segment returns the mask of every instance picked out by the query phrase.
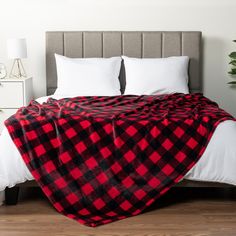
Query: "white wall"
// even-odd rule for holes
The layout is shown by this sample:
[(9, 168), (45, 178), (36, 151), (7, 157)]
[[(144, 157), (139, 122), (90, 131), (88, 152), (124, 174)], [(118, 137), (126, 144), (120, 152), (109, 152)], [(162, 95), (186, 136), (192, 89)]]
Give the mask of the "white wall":
[(1, 5), (0, 23), (1, 21), (0, 34), (0, 62), (6, 63), (9, 69), (10, 64), (6, 57), (6, 52), (5, 43), (7, 38), (12, 37), (26, 37), (28, 41), (29, 58), (25, 61), (28, 73), (34, 76), (34, 89), (36, 98), (45, 94), (45, 31), (54, 30), (199, 30), (203, 32), (204, 40), (204, 63), (203, 67), (204, 85), (204, 91), (207, 96), (217, 101), (228, 111), (236, 115), (236, 89), (232, 89), (226, 83), (230, 80), (227, 74), (228, 66), (228, 61), (227, 54), (236, 46), (230, 41), (236, 37), (235, 15), (236, 5), (236, 0), (0, 0)]

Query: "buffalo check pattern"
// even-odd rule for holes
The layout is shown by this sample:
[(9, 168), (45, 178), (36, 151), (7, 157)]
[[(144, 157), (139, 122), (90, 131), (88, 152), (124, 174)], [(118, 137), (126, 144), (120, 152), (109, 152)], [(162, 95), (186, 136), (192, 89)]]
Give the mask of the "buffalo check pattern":
[(199, 159), (203, 153), (215, 129), (220, 122), (234, 118), (201, 94), (174, 94), (170, 95), (148, 96), (83, 97), (55, 100), (51, 98), (45, 103), (41, 105), (33, 100), (29, 106), (19, 109), (16, 114), (9, 118), (5, 123), (10, 135), (28, 168), (57, 211), (88, 226), (96, 226), (139, 214), (143, 211), (184, 177)]

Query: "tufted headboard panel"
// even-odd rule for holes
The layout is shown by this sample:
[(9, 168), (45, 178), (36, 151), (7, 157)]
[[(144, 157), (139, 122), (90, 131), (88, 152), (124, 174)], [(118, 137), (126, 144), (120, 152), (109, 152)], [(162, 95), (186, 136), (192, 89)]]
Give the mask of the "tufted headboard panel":
[[(122, 32), (114, 31), (74, 31), (72, 32), (46, 32), (46, 56), (47, 94), (49, 95), (53, 93), (57, 87), (57, 74), (54, 53), (71, 57), (85, 58), (94, 57), (108, 57), (124, 55), (132, 57), (145, 58), (159, 58), (164, 57), (185, 55), (190, 57), (189, 74), (189, 86), (191, 92), (202, 92), (201, 65), (201, 32), (172, 32), (165, 31), (161, 32), (157, 31), (153, 31), (149, 32), (143, 31), (138, 32), (134, 31), (126, 31)], [(123, 64), (122, 66), (120, 75), (121, 89), (123, 93), (125, 86), (125, 72)]]

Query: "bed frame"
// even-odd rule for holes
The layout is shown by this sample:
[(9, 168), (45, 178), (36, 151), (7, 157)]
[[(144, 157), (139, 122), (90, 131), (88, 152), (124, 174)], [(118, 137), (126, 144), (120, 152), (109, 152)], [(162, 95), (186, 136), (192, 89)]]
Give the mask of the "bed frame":
[[(201, 56), (202, 46), (202, 36), (201, 32), (195, 32), (191, 31), (183, 32), (171, 32), (165, 31), (161, 32), (157, 31), (148, 32), (144, 31), (140, 32), (134, 31), (126, 32), (108, 31), (102, 32), (81, 31), (77, 32), (46, 32), (46, 64), (47, 86), (47, 94), (50, 95), (57, 89), (57, 74), (54, 53), (71, 57), (87, 58), (92, 57), (108, 57), (124, 55), (131, 57), (146, 58), (159, 58), (173, 56), (180, 56), (182, 55), (189, 56), (190, 60), (189, 69), (189, 87), (191, 92), (202, 92), (202, 74), (201, 70), (202, 60)], [(16, 204), (17, 202), (20, 187), (38, 186), (35, 181), (29, 181), (12, 188), (8, 188), (6, 191), (6, 204)], [(177, 186), (186, 187), (230, 187), (230, 185), (218, 184), (219, 183), (200, 182), (184, 180), (180, 182)], [(123, 64), (122, 66), (119, 78), (121, 85), (121, 91), (123, 94), (125, 87), (125, 70)]]

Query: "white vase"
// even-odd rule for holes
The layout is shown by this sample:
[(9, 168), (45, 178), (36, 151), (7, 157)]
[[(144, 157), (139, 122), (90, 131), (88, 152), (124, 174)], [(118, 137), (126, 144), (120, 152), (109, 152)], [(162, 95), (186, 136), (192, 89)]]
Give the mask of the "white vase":
[(3, 190), (1, 193), (0, 191), (0, 207), (2, 205), (5, 198), (5, 195)]

